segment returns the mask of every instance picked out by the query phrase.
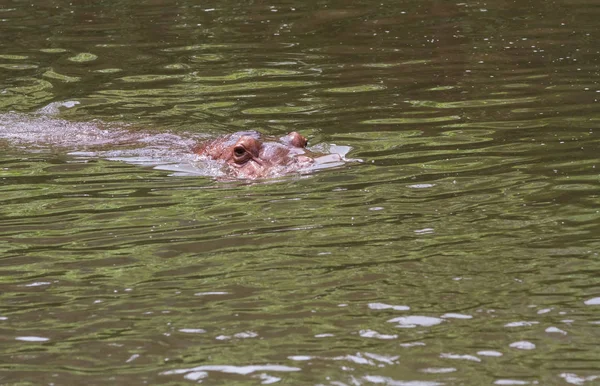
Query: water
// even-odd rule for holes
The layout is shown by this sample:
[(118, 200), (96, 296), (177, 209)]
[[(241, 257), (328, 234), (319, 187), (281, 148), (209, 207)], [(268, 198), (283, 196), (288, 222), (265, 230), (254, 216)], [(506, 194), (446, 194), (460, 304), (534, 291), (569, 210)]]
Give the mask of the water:
[(19, 114), (19, 124), (34, 124), (37, 110), (75, 101), (53, 118), (81, 126), (96, 124), (171, 138), (203, 139), (246, 129), (279, 136), (295, 129), (314, 142), (350, 147), (348, 156), (365, 162), (264, 181), (222, 181), (209, 175), (173, 176), (173, 172), (104, 157), (84, 157), (58, 147), (0, 141), (0, 384), (109, 384), (478, 385), (593, 385), (600, 382), (600, 308), (598, 106), (600, 88), (598, 30), (600, 7), (593, 1), (519, 2), (261, 2), (124, 1), (80, 3), (45, 1), (4, 1), (0, 6), (0, 126), (7, 127), (7, 114)]

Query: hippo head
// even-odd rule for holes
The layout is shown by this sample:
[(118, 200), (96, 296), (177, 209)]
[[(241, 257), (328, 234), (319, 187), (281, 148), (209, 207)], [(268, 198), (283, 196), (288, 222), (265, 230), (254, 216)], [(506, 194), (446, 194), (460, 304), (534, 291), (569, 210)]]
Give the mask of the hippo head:
[(223, 161), (229, 168), (229, 174), (235, 177), (252, 179), (257, 178), (271, 177), (307, 169), (313, 164), (314, 160), (306, 151), (307, 139), (296, 132), (292, 132), (281, 138), (263, 137), (258, 132), (250, 131), (230, 134), (197, 146), (193, 149), (195, 153), (218, 161)]

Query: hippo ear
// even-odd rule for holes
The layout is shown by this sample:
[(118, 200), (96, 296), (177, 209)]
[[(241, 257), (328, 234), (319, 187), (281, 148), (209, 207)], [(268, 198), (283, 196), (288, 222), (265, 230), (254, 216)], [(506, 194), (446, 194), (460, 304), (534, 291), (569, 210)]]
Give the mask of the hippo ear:
[(286, 143), (295, 147), (303, 148), (306, 147), (307, 143), (308, 142), (306, 138), (297, 132), (294, 131), (289, 133), (284, 137), (283, 136), (282, 141)]

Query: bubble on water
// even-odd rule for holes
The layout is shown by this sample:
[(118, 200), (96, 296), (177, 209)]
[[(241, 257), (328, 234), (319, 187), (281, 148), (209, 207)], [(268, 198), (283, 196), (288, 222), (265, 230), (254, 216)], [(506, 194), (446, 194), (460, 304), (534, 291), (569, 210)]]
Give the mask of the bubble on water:
[(186, 333), (206, 333), (206, 330), (202, 329), (195, 328), (197, 329), (191, 328), (183, 328), (178, 330), (181, 332)]
[(518, 341), (510, 344), (509, 347), (524, 350), (532, 350), (536, 348), (536, 346), (534, 343), (526, 341)]
[(294, 356), (288, 356), (288, 359), (298, 361), (307, 361), (313, 359), (313, 357), (312, 356), (300, 355), (296, 355)]
[(595, 297), (597, 298), (594, 298), (584, 301), (584, 304), (589, 305), (600, 305), (600, 297)]
[(448, 319), (471, 319), (474, 317), (471, 315), (456, 313), (447, 313), (443, 315), (442, 314), (441, 318)]
[(442, 353), (440, 356), (441, 358), (454, 359), (469, 360), (467, 361), (481, 362), (481, 359), (475, 356), (466, 354), (465, 354), (464, 354)]
[(545, 332), (550, 333), (558, 333), (563, 335), (567, 335), (567, 332), (556, 327), (551, 326), (551, 327), (546, 328)]
[(562, 378), (568, 383), (576, 385), (583, 385), (584, 383), (593, 381), (597, 379), (600, 379), (600, 376), (596, 375), (588, 376), (587, 377), (583, 376), (578, 376), (577, 374), (571, 373), (561, 373), (560, 376)]
[(363, 377), (363, 379), (369, 382), (377, 384), (390, 385), (413, 386), (440, 386), (445, 384), (443, 383), (432, 381), (400, 381), (387, 377), (380, 376), (376, 375), (368, 375)]
[(36, 336), (21, 336), (15, 338), (16, 340), (28, 342), (44, 342), (49, 341), (49, 338)]
[(536, 321), (520, 321), (516, 322), (506, 323), (504, 327), (512, 328), (513, 327), (521, 327), (532, 326), (540, 323)]
[(425, 368), (420, 370), (421, 372), (433, 374), (442, 374), (449, 373), (457, 371), (457, 369), (455, 368)]
[(398, 327), (413, 328), (419, 326), (424, 327), (428, 327), (440, 324), (445, 320), (438, 318), (434, 317), (422, 316), (408, 316), (406, 317), (399, 317), (388, 320), (388, 322), (393, 323), (398, 323)]
[(369, 303), (368, 306), (370, 309), (377, 310), (383, 310), (390, 309), (398, 311), (405, 311), (410, 310), (410, 307), (405, 305), (393, 305), (382, 303)]
[(378, 339), (387, 340), (395, 339), (399, 336), (395, 334), (392, 335), (388, 334), (382, 334), (376, 331), (372, 330), (360, 330), (359, 333), (360, 336), (366, 338), (374, 338)]
[(483, 351), (478, 351), (477, 354), (481, 356), (496, 357), (501, 357), (503, 354), (500, 352), (492, 350), (481, 350)]
[(502, 380), (497, 380), (493, 383), (496, 385), (527, 385), (531, 383), (529, 382), (520, 380), (504, 379), (500, 379)]
[(302, 370), (297, 367), (293, 367), (282, 365), (277, 365), (267, 364), (265, 365), (252, 365), (244, 366), (222, 365), (206, 365), (190, 368), (185, 368), (165, 371), (159, 374), (164, 375), (172, 375), (201, 372), (207, 372), (211, 371), (232, 374), (247, 375), (255, 372), (262, 371), (285, 372), (294, 372)]

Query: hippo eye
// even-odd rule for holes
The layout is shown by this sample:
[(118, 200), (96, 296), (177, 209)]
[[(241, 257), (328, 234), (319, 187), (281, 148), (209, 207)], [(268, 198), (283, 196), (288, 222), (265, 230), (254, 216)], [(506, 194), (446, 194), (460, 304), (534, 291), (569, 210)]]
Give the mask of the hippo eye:
[(243, 157), (246, 152), (245, 148), (241, 146), (238, 146), (234, 148), (234, 155), (237, 157)]
[(247, 136), (242, 136), (234, 146), (232, 150), (231, 156), (235, 164), (239, 166), (246, 164), (249, 160), (254, 160), (258, 163), (259, 154), (261, 145), (259, 141), (254, 138)]
[(247, 162), (252, 157), (251, 155), (244, 146), (240, 145), (234, 147), (233, 152), (233, 158), (235, 163), (239, 164), (243, 164)]

